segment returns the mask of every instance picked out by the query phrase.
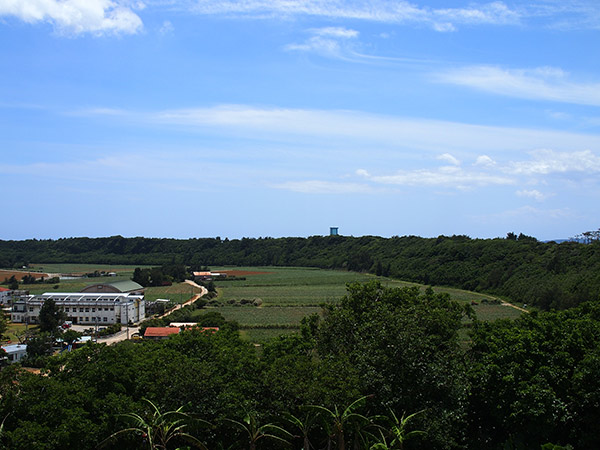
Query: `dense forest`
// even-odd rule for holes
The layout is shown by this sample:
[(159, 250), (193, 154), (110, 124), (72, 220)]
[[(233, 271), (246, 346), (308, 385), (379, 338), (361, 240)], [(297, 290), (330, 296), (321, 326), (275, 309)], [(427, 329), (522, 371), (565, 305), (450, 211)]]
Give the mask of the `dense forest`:
[(350, 285), (346, 297), (327, 307), (322, 318), (316, 315), (305, 318), (300, 333), (275, 339), (259, 353), (251, 343), (241, 340), (234, 324), (220, 322), (216, 334), (190, 329), (163, 341), (127, 341), (116, 345), (88, 344), (79, 350), (48, 358), (41, 376), (10, 366), (0, 371), (0, 444), (9, 449), (162, 449), (191, 448), (228, 449), (499, 449), (600, 449), (597, 425), (600, 419), (600, 304), (589, 301), (569, 310), (526, 314), (516, 321), (473, 322), (468, 346), (459, 333), (470, 310), (446, 295), (412, 288), (391, 289), (374, 282)]
[(431, 285), (444, 285), (504, 296), (512, 300), (535, 305), (545, 310), (569, 308), (587, 300), (597, 300), (600, 292), (600, 241), (585, 242), (542, 243), (528, 236), (509, 233), (506, 238), (488, 239), (472, 239), (466, 236), (423, 238), (412, 236), (386, 238), (371, 236), (358, 237), (332, 236), (315, 236), (307, 238), (267, 238), (231, 240), (216, 238), (180, 240), (172, 239), (107, 237), (103, 238), (69, 238), (54, 240), (0, 241), (0, 267), (15, 267), (32, 262), (41, 263), (64, 262), (147, 265), (182, 264), (198, 268), (209, 265), (280, 266), (307, 266), (368, 272)]

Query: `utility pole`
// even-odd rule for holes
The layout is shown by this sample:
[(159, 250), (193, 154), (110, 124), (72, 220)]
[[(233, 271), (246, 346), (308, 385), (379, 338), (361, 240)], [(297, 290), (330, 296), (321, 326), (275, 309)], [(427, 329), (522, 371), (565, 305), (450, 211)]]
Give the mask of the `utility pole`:
[(96, 314), (94, 318), (95, 326), (95, 339), (97, 343), (98, 335), (98, 317), (99, 319), (98, 313), (99, 315), (98, 306), (98, 299), (96, 298), (95, 308), (95, 312)]

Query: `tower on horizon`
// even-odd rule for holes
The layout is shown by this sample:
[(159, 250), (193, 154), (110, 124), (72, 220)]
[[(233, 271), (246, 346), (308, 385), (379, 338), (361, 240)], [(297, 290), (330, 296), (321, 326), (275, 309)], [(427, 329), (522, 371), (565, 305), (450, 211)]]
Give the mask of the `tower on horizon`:
[(330, 227), (330, 236), (337, 236), (338, 234), (338, 227)]

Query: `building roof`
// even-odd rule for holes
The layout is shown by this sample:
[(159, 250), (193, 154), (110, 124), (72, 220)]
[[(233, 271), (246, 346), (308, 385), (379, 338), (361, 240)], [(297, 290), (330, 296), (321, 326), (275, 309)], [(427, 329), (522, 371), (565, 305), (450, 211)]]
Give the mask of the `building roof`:
[(0, 292), (5, 292), (10, 291), (10, 289), (2, 287), (0, 287)]
[(83, 288), (80, 292), (92, 292), (96, 293), (103, 292), (116, 292), (121, 293), (142, 292), (145, 288), (138, 283), (131, 280), (123, 280), (121, 281), (117, 281), (110, 283), (100, 283), (90, 284)]
[(179, 328), (171, 327), (149, 327), (145, 329), (144, 337), (166, 337), (174, 334), (178, 334), (181, 330)]
[(121, 280), (123, 281), (118, 281), (110, 283), (106, 283), (109, 285), (117, 289), (121, 292), (128, 292), (132, 291), (143, 290), (143, 286), (136, 282), (131, 280)]
[[(134, 295), (126, 293), (104, 293), (88, 292), (84, 293), (72, 292), (67, 293), (53, 292), (47, 292), (47, 293), (29, 296), (27, 302), (43, 302), (47, 299), (52, 299), (56, 302), (80, 302), (106, 302), (111, 301), (115, 303), (127, 303), (135, 301), (140, 301), (143, 299), (143, 295)], [(23, 303), (24, 299), (18, 302)]]
[(25, 344), (13, 344), (9, 345), (6, 345), (2, 346), (2, 350), (3, 349), (8, 353), (14, 353), (27, 350), (27, 345)]

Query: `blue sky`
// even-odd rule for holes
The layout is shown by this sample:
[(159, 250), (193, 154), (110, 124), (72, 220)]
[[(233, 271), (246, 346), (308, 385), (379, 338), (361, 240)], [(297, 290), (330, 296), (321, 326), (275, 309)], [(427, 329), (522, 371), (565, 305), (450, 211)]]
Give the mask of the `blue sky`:
[(547, 239), (566, 238), (600, 225), (600, 8), (595, 0), (479, 1), (183, 0), (0, 0), (0, 182), (5, 210), (0, 239), (53, 238), (79, 236), (211, 237), (308, 236), (328, 233), (329, 226), (338, 226), (343, 235), (395, 235), (497, 237), (512, 231)]

